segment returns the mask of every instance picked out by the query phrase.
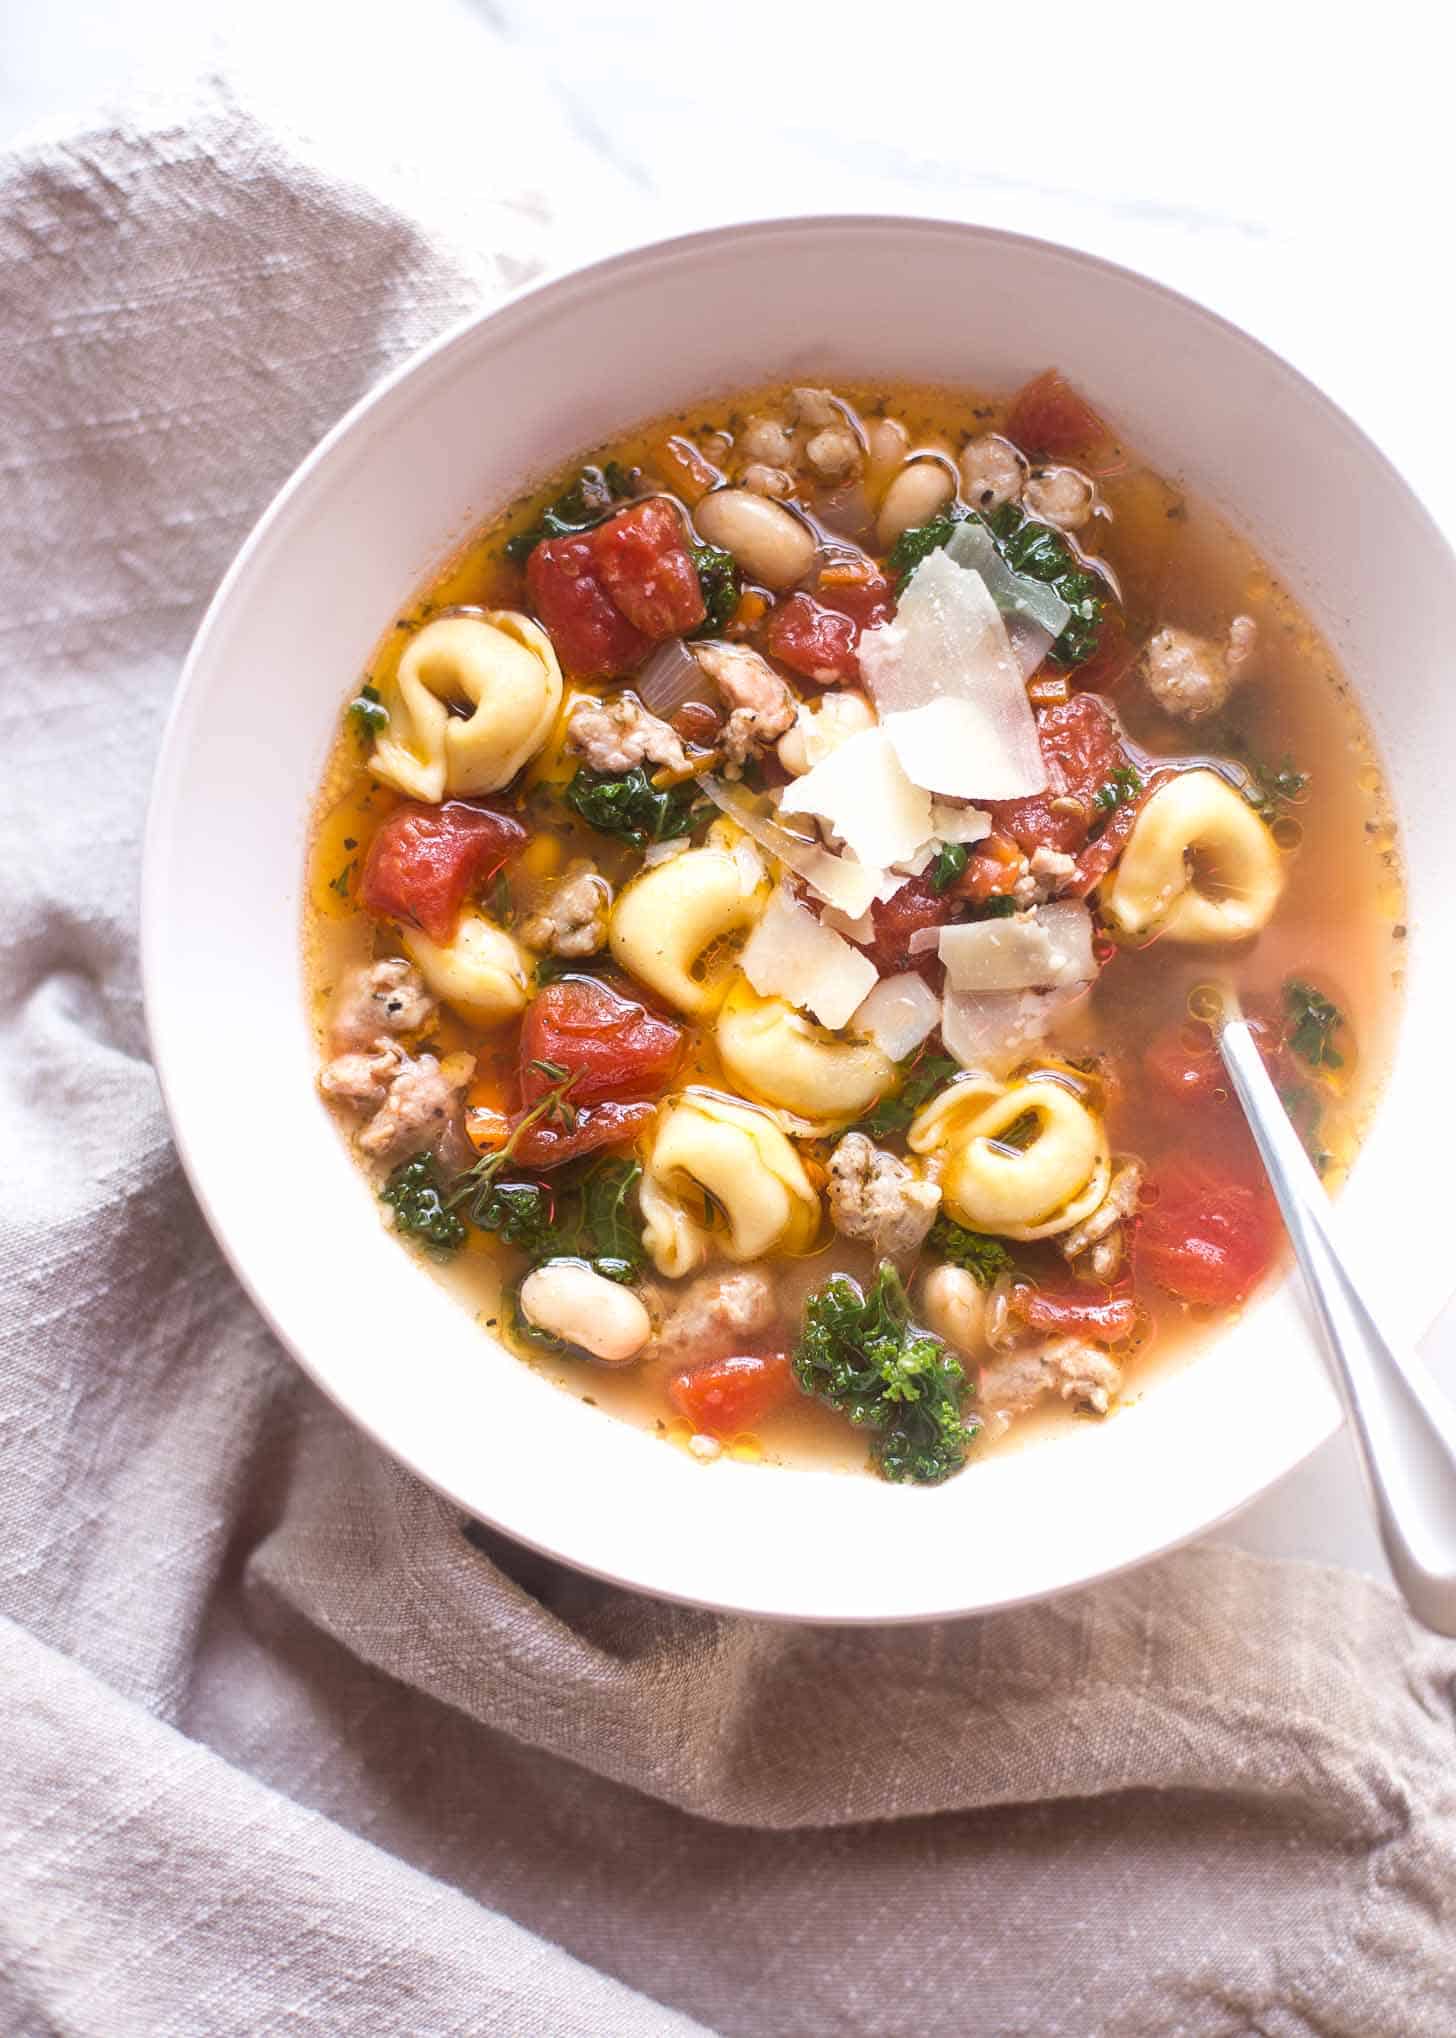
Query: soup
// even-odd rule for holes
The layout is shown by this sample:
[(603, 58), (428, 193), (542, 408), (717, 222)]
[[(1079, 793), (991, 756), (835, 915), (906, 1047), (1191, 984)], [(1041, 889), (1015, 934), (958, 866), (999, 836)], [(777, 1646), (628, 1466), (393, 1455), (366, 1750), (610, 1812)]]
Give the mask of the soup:
[(927, 1484), (1056, 1419), (1104, 1419), (1245, 1302), (1279, 1257), (1280, 1226), (1207, 1024), (1227, 989), (1243, 1002), (1292, 1118), (1331, 1184), (1351, 1161), (1391, 1039), (1404, 933), (1395, 831), (1363, 723), (1321, 637), (1243, 540), (1179, 486), (1153, 473), (1058, 372), (1005, 396), (903, 387), (769, 388), (633, 432), (491, 522), (396, 620), (344, 715), (311, 846), (307, 949), (321, 1042), (321, 1086), (378, 1193), (382, 1220), (514, 1350), (605, 1410), (652, 1426), (699, 1458), (816, 1456)]

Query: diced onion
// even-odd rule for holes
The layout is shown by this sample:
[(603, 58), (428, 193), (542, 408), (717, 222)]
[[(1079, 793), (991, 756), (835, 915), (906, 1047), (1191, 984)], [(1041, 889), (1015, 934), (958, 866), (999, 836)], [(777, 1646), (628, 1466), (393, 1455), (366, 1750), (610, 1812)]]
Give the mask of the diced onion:
[(655, 648), (638, 675), (636, 690), (643, 705), (659, 717), (668, 719), (691, 697), (701, 698), (710, 690), (710, 683), (702, 668), (680, 638), (668, 638)]
[[(881, 895), (885, 874), (839, 856), (790, 833), (771, 817), (767, 802), (744, 789), (707, 774), (696, 780), (707, 797), (773, 856), (808, 883), (820, 897), (853, 919), (859, 919)], [(904, 880), (894, 880), (893, 889)]]
[(918, 973), (908, 972), (880, 980), (850, 1019), (850, 1030), (869, 1038), (891, 1061), (902, 1061), (920, 1047), (941, 1020), (941, 1001)]

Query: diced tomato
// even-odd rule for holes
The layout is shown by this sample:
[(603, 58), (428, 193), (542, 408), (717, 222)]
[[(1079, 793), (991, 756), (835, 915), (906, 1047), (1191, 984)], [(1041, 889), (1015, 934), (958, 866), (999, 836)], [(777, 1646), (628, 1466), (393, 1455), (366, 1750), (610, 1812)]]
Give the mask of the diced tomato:
[(519, 1087), (522, 1107), (527, 1109), (561, 1081), (550, 1070), (563, 1068), (572, 1079), (566, 1100), (577, 1111), (606, 1099), (619, 1101), (649, 1097), (663, 1090), (676, 1068), (684, 1040), (683, 1028), (648, 1011), (645, 1006), (599, 981), (585, 976), (562, 979), (543, 988), (527, 1009), (519, 1040)]
[(794, 1385), (789, 1356), (781, 1352), (761, 1355), (737, 1354), (714, 1359), (677, 1374), (668, 1383), (669, 1398), (697, 1432), (725, 1437), (753, 1427), (789, 1399)]
[(1030, 1327), (1050, 1333), (1081, 1335), (1097, 1342), (1114, 1343), (1130, 1334), (1136, 1322), (1137, 1306), (1131, 1293), (1115, 1293), (1111, 1290), (1055, 1291), (1018, 1283), (1012, 1291), (1012, 1307)]
[[(1048, 792), (990, 805), (997, 827), (1012, 836), (1027, 855), (1039, 847), (1072, 854), (1085, 843), (1093, 815), (1092, 797), (1123, 758), (1114, 723), (1104, 705), (1093, 695), (1085, 693), (1036, 713), (1039, 738), (1050, 778)], [(1080, 808), (1055, 804), (1059, 802), (1080, 801)]]
[(1164, 1027), (1150, 1042), (1143, 1052), (1143, 1067), (1150, 1084), (1162, 1096), (1181, 1103), (1200, 1104), (1222, 1101), (1230, 1095), (1226, 1073), (1210, 1031), (1189, 1021)]
[(631, 625), (653, 640), (686, 633), (703, 623), (706, 609), (696, 565), (689, 549), (682, 519), (672, 504), (661, 498), (651, 498), (619, 512), (591, 533), (591, 545), (599, 576), (613, 602)]
[(1155, 1169), (1157, 1200), (1142, 1215), (1138, 1240), (1139, 1268), (1182, 1301), (1222, 1307), (1243, 1301), (1272, 1263), (1279, 1242), (1279, 1213), (1268, 1191), (1252, 1174), (1185, 1151)]
[(1099, 884), (1120, 856), (1135, 824), (1142, 802), (1134, 800), (1115, 809), (1096, 839), (1086, 844), (1078, 854), (1076, 871), (1065, 887), (1068, 895), (1083, 897)]
[(832, 561), (821, 571), (816, 592), (822, 603), (847, 615), (863, 630), (875, 627), (892, 617), (895, 605), (893, 589), (887, 577), (867, 559), (851, 561), (849, 565)]
[(619, 1102), (608, 1100), (585, 1109), (573, 1110), (569, 1120), (556, 1116), (542, 1117), (518, 1135), (512, 1156), (523, 1165), (545, 1171), (602, 1148), (631, 1142), (643, 1135), (657, 1108), (647, 1101)]
[(791, 669), (819, 685), (830, 685), (859, 678), (857, 647), (860, 627), (847, 615), (827, 607), (805, 593), (796, 593), (773, 609), (764, 637), (768, 651)]
[(991, 898), (1009, 894), (1022, 873), (1023, 859), (1020, 849), (1011, 837), (994, 830), (972, 849), (965, 869), (949, 888), (949, 896), (983, 904)]
[(527, 841), (527, 831), (518, 821), (489, 807), (454, 801), (435, 806), (410, 801), (396, 809), (377, 830), (366, 855), (359, 890), (360, 902), (368, 913), (415, 924), (433, 941), (444, 943), (453, 937), (466, 896), (484, 883)]
[(597, 572), (591, 534), (546, 540), (533, 549), (526, 564), (526, 584), (531, 605), (551, 639), (560, 662), (571, 675), (588, 680), (630, 673), (644, 661), (652, 641), (636, 628), (618, 608)]
[(865, 950), (881, 974), (887, 975), (915, 968), (926, 974), (941, 968), (934, 952), (911, 956), (909, 937), (920, 929), (949, 923), (956, 904), (950, 893), (937, 896), (927, 876), (908, 879), (890, 899), (875, 902), (871, 910), (876, 937)]
[(1092, 452), (1105, 445), (1110, 436), (1102, 418), (1057, 369), (1048, 369), (1024, 386), (1012, 403), (1005, 434), (1025, 453), (1063, 459)]

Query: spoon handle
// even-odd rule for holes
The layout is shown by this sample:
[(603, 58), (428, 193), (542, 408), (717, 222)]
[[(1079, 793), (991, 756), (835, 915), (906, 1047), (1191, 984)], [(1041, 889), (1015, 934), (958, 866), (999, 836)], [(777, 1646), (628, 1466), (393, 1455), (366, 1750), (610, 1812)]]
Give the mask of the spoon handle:
[(1219, 1047), (1280, 1205), (1320, 1327), (1322, 1343), (1353, 1430), (1388, 1561), (1408, 1605), (1425, 1626), (1443, 1635), (1456, 1636), (1456, 1414), (1416, 1356), (1395, 1350), (1386, 1340), (1350, 1274), (1334, 1228), (1332, 1206), (1281, 1104), (1246, 1021), (1228, 1016), (1218, 1028)]

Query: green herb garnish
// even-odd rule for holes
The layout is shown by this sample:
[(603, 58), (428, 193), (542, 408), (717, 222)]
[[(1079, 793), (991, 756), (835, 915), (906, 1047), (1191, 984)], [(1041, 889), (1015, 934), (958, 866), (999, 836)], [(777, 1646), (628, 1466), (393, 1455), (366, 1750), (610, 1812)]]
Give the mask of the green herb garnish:
[(1241, 789), (1244, 798), (1267, 823), (1276, 819), (1282, 806), (1299, 802), (1309, 786), (1309, 775), (1298, 770), (1287, 753), (1280, 764), (1276, 766), (1260, 760), (1245, 748), (1242, 754), (1246, 777)]
[(990, 919), (1014, 916), (1018, 909), (1015, 899), (1008, 894), (997, 894), (989, 897), (981, 903), (973, 917), (977, 919)]
[(942, 1214), (936, 1219), (928, 1238), (928, 1248), (950, 1263), (969, 1272), (981, 1287), (990, 1288), (1004, 1274), (1010, 1273), (1015, 1266), (1012, 1257), (1000, 1240), (968, 1230)]
[(969, 861), (970, 851), (965, 843), (942, 843), (928, 873), (932, 890), (938, 895), (943, 894), (953, 882), (963, 874)]
[(390, 718), (379, 691), (367, 682), (349, 705), (346, 714), (363, 740), (370, 742), (388, 725)]
[(585, 466), (572, 485), (544, 509), (535, 524), (506, 541), (505, 554), (516, 563), (522, 565), (539, 543), (552, 538), (575, 535), (601, 521), (622, 499), (632, 493), (632, 475), (614, 461), (604, 470), (592, 465)]
[(350, 895), (352, 879), (358, 868), (358, 857), (349, 860), (329, 882), (329, 889), (343, 899), (347, 899)]
[(1094, 808), (1109, 814), (1121, 805), (1129, 803), (1142, 792), (1143, 782), (1135, 770), (1129, 766), (1117, 766), (1111, 771), (1108, 779), (1092, 795)]
[(624, 774), (610, 775), (579, 768), (562, 795), (568, 805), (599, 832), (620, 836), (641, 847), (689, 833), (704, 803), (696, 783), (690, 781), (665, 789), (654, 788), (645, 769), (639, 764)]
[(891, 1262), (883, 1261), (867, 1294), (851, 1276), (837, 1272), (806, 1299), (800, 1336), (792, 1359), (798, 1387), (848, 1417), (855, 1426), (876, 1432), (872, 1450), (878, 1469), (888, 1480), (935, 1484), (960, 1469), (980, 1425), (964, 1421), (961, 1404), (967, 1387), (962, 1365), (940, 1340), (911, 1323), (903, 1282)]
[(1288, 1017), (1287, 1038), (1292, 1050), (1312, 1067), (1337, 1069), (1343, 1066), (1344, 1057), (1333, 1045), (1335, 1034), (1344, 1023), (1343, 1015), (1336, 1006), (1307, 983), (1291, 979), (1285, 986), (1285, 1004)]
[(461, 1246), (466, 1236), (465, 1224), (456, 1216), (445, 1199), (435, 1161), (429, 1153), (421, 1151), (392, 1170), (381, 1193), (381, 1199), (395, 1211), (396, 1229), (420, 1239), (437, 1257), (447, 1257)]
[(876, 1139), (903, 1132), (923, 1106), (942, 1085), (957, 1073), (958, 1064), (946, 1056), (927, 1055), (900, 1065), (903, 1078), (900, 1088), (894, 1094), (880, 1100), (852, 1129)]

